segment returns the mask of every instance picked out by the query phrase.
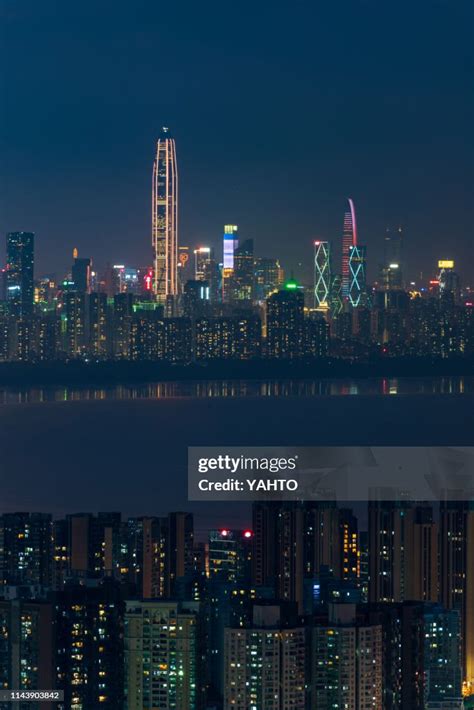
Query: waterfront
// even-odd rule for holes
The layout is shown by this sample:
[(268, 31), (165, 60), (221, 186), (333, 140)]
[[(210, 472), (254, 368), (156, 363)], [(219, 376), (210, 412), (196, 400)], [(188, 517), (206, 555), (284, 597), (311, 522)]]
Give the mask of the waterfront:
[(190, 381), (173, 381), (138, 384), (116, 384), (108, 386), (80, 386), (76, 385), (64, 386), (55, 385), (41, 386), (0, 386), (0, 405), (105, 400), (145, 400), (187, 398), (244, 398), (357, 396), (432, 395), (442, 394), (449, 395), (470, 394), (474, 393), (474, 377), (450, 376), (421, 378), (417, 377), (350, 379), (352, 378), (328, 379), (323, 378), (302, 380), (282, 379), (254, 380), (241, 379)]

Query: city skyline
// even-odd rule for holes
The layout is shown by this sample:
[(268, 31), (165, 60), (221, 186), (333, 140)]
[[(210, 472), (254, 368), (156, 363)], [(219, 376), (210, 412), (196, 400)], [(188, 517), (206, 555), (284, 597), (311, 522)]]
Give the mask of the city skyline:
[[(113, 22), (104, 35), (105, 8), (66, 8), (52, 16), (53, 2), (5, 12), (4, 63), (9, 69), (0, 121), (3, 160), (0, 177), (1, 231), (34, 231), (44, 247), (38, 265), (40, 271), (59, 270), (73, 246), (104, 263), (113, 246), (117, 262), (148, 262), (150, 153), (161, 124), (171, 125), (180, 147), (181, 244), (217, 243), (223, 224), (238, 223), (242, 234), (259, 242), (263, 254), (276, 249), (290, 270), (306, 262), (306, 245), (317, 239), (334, 240), (340, 232), (340, 207), (348, 194), (356, 199), (361, 237), (374, 264), (381, 261), (385, 228), (405, 226), (409, 261), (415, 273), (445, 255), (462, 265), (464, 279), (472, 272), (472, 142), (469, 128), (472, 109), (469, 68), (471, 49), (467, 34), (473, 9), (467, 1), (450, 8), (427, 2), (392, 12), (370, 2), (360, 7), (346, 1), (342, 14), (329, 7), (305, 8), (286, 18), (274, 9), (274, 18), (255, 7), (252, 27), (241, 17), (227, 17), (208, 8), (198, 16), (187, 8), (208, 43), (207, 51), (196, 52), (197, 35), (178, 23), (174, 9), (160, 14), (150, 5), (131, 18), (124, 2), (116, 5)], [(39, 35), (48, 37), (35, 63), (28, 63), (28, 52), (13, 51), (27, 42), (29, 51), (37, 53)], [(117, 72), (127, 31), (135, 38), (128, 48), (127, 65)], [(158, 60), (164, 90), (149, 94)], [(291, 136), (297, 126), (298, 141), (278, 141), (279, 136)], [(396, 47), (403, 36), (403, 52), (388, 52), (386, 47)], [(157, 55), (152, 51), (157, 41), (164, 50)], [(447, 240), (455, 253), (443, 254)], [(29, 96), (34, 102), (34, 113), (27, 110)], [(270, 22), (273, 32), (265, 33), (265, 22)], [(274, 40), (284, 33), (288, 44)], [(177, 70), (190, 80), (175, 79)], [(85, 53), (85, 26), (90, 34)], [(306, 41), (295, 41), (300, 32)], [(54, 62), (59, 51), (63, 62)], [(338, 51), (343, 40), (346, 53)]]
[(0, 0), (0, 620), (0, 708), (72, 710), (474, 710), (474, 0), (384, 3), (379, 0), (222, 1), (90, 0)]

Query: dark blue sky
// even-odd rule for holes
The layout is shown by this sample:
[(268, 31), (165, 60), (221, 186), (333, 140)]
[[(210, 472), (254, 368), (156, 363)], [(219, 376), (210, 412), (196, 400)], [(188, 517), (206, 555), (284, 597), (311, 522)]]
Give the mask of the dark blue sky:
[(254, 238), (258, 255), (279, 255), (289, 270), (302, 261), (309, 276), (312, 238), (340, 239), (345, 195), (354, 196), (358, 213), (361, 242), (368, 245), (369, 271), (375, 276), (385, 226), (403, 224), (411, 273), (433, 266), (438, 258), (454, 257), (465, 280), (471, 280), (474, 261), (473, 35), (474, 6), (471, 0), (399, 0), (313, 0), (309, 2), (186, 2), (83, 0), (74, 4), (56, 0), (0, 0), (0, 232), (21, 229), (36, 231), (38, 273), (63, 270), (69, 265), (73, 246), (100, 265), (106, 261), (138, 263), (150, 262), (150, 195), (154, 142), (161, 126), (169, 124), (177, 141), (180, 176), (181, 243), (218, 242), (224, 223), (238, 223), (242, 236)]

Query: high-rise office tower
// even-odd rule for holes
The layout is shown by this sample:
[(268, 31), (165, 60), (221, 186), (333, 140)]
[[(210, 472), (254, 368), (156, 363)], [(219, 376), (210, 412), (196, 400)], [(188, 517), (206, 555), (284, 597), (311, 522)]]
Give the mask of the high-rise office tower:
[(7, 299), (15, 316), (21, 318), (30, 316), (33, 310), (34, 292), (34, 234), (29, 232), (12, 232), (7, 235), (6, 249), (7, 267), (6, 281)]
[(125, 710), (147, 710), (154, 707), (163, 710), (200, 710), (202, 706), (201, 695), (203, 676), (200, 660), (199, 602), (180, 603), (172, 601), (126, 601), (124, 644), (125, 648)]
[(349, 299), (350, 277), (350, 268), (349, 264), (351, 247), (357, 247), (357, 227), (354, 203), (352, 199), (348, 198), (348, 210), (345, 212), (342, 245), (342, 295), (343, 299)]
[(265, 605), (255, 604), (252, 623), (243, 628), (226, 628), (224, 639), (224, 710), (249, 710), (253, 708), (271, 708), (275, 710), (305, 710), (305, 629), (289, 619), (285, 619), (283, 608), (276, 604)]
[(74, 289), (82, 293), (89, 293), (91, 289), (91, 266), (92, 262), (90, 258), (79, 258), (77, 249), (74, 249), (73, 256), (74, 261), (71, 270), (71, 278), (74, 284)]
[(232, 294), (232, 299), (237, 301), (245, 300), (249, 301), (253, 298), (254, 292), (254, 283), (255, 279), (254, 266), (254, 246), (253, 239), (247, 239), (236, 248), (234, 254), (234, 268)]
[(255, 296), (256, 300), (261, 301), (265, 300), (271, 294), (280, 289), (284, 282), (284, 272), (278, 260), (264, 257), (258, 257), (254, 259), (255, 281)]
[(208, 281), (203, 279), (197, 280), (192, 279), (187, 281), (184, 287), (184, 291), (182, 300), (183, 312), (184, 317), (194, 320), (209, 313), (210, 307), (210, 290)]
[(473, 564), (474, 554), (474, 506), (471, 502), (453, 501), (446, 501), (441, 503), (440, 514), (440, 596), (443, 606), (447, 609), (454, 609), (459, 611), (461, 620), (462, 654), (464, 680), (470, 692), (474, 691), (474, 568)]
[(219, 294), (219, 285), (220, 277), (219, 268), (214, 257), (214, 250), (209, 247), (200, 247), (194, 250), (195, 264), (194, 280), (199, 281), (204, 281), (207, 283), (208, 295), (209, 300), (214, 302), (218, 300)]
[(339, 274), (334, 274), (331, 279), (330, 302), (330, 312), (332, 317), (334, 318), (340, 315), (343, 310), (344, 306), (343, 298), (342, 293), (342, 276)]
[(222, 279), (222, 294), (223, 300), (227, 300), (231, 298), (231, 288), (234, 271), (234, 255), (239, 243), (238, 234), (238, 229), (237, 225), (224, 225), (223, 246), (223, 256)]
[(460, 283), (459, 274), (454, 271), (454, 260), (439, 260), (438, 263), (439, 273), (438, 277), (439, 285), (439, 294), (440, 298), (447, 298), (451, 297), (456, 303), (459, 302), (461, 289), (460, 288)]
[(314, 304), (315, 308), (328, 311), (329, 307), (331, 285), (330, 243), (326, 241), (320, 241), (318, 240), (314, 242)]
[(197, 281), (203, 281), (207, 279), (207, 267), (208, 263), (211, 258), (212, 251), (210, 247), (199, 247), (194, 250), (194, 279)]
[(238, 225), (224, 225), (223, 248), (223, 266), (224, 270), (228, 269), (233, 271), (234, 267), (234, 255), (239, 243), (238, 232)]
[(396, 230), (387, 229), (384, 238), (384, 260), (381, 272), (382, 285), (385, 290), (398, 290), (403, 288), (403, 268), (402, 259), (403, 235), (401, 227)]
[(349, 255), (349, 290), (348, 295), (351, 306), (357, 307), (366, 303), (367, 290), (366, 283), (366, 250), (365, 246), (360, 245), (350, 246)]
[(178, 284), (178, 177), (175, 140), (169, 136), (168, 129), (163, 127), (162, 133), (157, 142), (156, 155), (153, 170), (152, 203), (152, 242), (154, 254), (153, 275), (153, 291), (157, 299), (163, 301), (169, 296), (175, 296), (179, 293)]

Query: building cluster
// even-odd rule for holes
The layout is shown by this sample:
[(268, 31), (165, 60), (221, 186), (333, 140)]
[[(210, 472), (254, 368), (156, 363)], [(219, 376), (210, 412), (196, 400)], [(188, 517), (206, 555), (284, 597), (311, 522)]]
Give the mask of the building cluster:
[(323, 502), (254, 502), (252, 528), (210, 530), (205, 541), (195, 540), (192, 514), (182, 513), (124, 519), (119, 513), (75, 514), (59, 520), (40, 513), (12, 513), (0, 515), (0, 688), (20, 689), (57, 688), (64, 691), (63, 709), (114, 708), (176, 710), (253, 710), (257, 708), (316, 710), (330, 708), (413, 710), (460, 710), (468, 706), (474, 680), (474, 516), (473, 504), (442, 502), (436, 510), (424, 503), (370, 501), (367, 532), (360, 529), (354, 510)]
[[(92, 270), (91, 259), (81, 258), (75, 253), (70, 273), (59, 284), (50, 278), (34, 280), (34, 235), (30, 233), (12, 233), (7, 236), (7, 266), (3, 272), (0, 293), (0, 361), (47, 362), (76, 360), (93, 361), (118, 360), (188, 363), (227, 360), (344, 358), (363, 359), (381, 355), (406, 357), (429, 356), (445, 358), (474, 354), (474, 309), (471, 301), (462, 300), (453, 268), (444, 266), (438, 280), (426, 292), (405, 290), (401, 288), (363, 288), (355, 298), (353, 280), (345, 299), (343, 280), (331, 276), (329, 244), (319, 241), (316, 247), (314, 288), (305, 288), (293, 279), (286, 280), (278, 260), (254, 257), (253, 240), (246, 240), (239, 248), (236, 227), (227, 227), (224, 236), (224, 263), (232, 251), (232, 266), (223, 267), (214, 258), (212, 248), (197, 248), (194, 253), (194, 270), (189, 266), (187, 250), (182, 250), (178, 279), (181, 285), (179, 295), (157, 300), (152, 291), (152, 269), (129, 269), (123, 265), (108, 267), (101, 276)], [(340, 294), (335, 298), (334, 283)]]
[(474, 295), (468, 287), (462, 290), (453, 260), (439, 260), (435, 278), (419, 285), (405, 280), (402, 230), (388, 231), (384, 238), (384, 256), (377, 281), (368, 285), (366, 247), (360, 244), (354, 202), (349, 199), (342, 227), (340, 266), (336, 268), (335, 252), (330, 241), (315, 240), (313, 254), (307, 253), (314, 277), (312, 284), (301, 285), (293, 279), (287, 280), (278, 259), (256, 256), (253, 239), (240, 239), (237, 225), (225, 225), (221, 250), (202, 245), (192, 250), (178, 239), (178, 173), (175, 141), (165, 128), (157, 142), (152, 183), (152, 264), (135, 269), (122, 264), (109, 265), (100, 273), (94, 270), (91, 258), (80, 257), (74, 248), (73, 264), (63, 279), (34, 277), (35, 235), (29, 232), (14, 232), (7, 234), (6, 265), (0, 275), (0, 361), (119, 360), (159, 360), (182, 364), (213, 360), (291, 359), (331, 357), (361, 359), (382, 355), (398, 357), (432, 356), (442, 358), (474, 355)]

